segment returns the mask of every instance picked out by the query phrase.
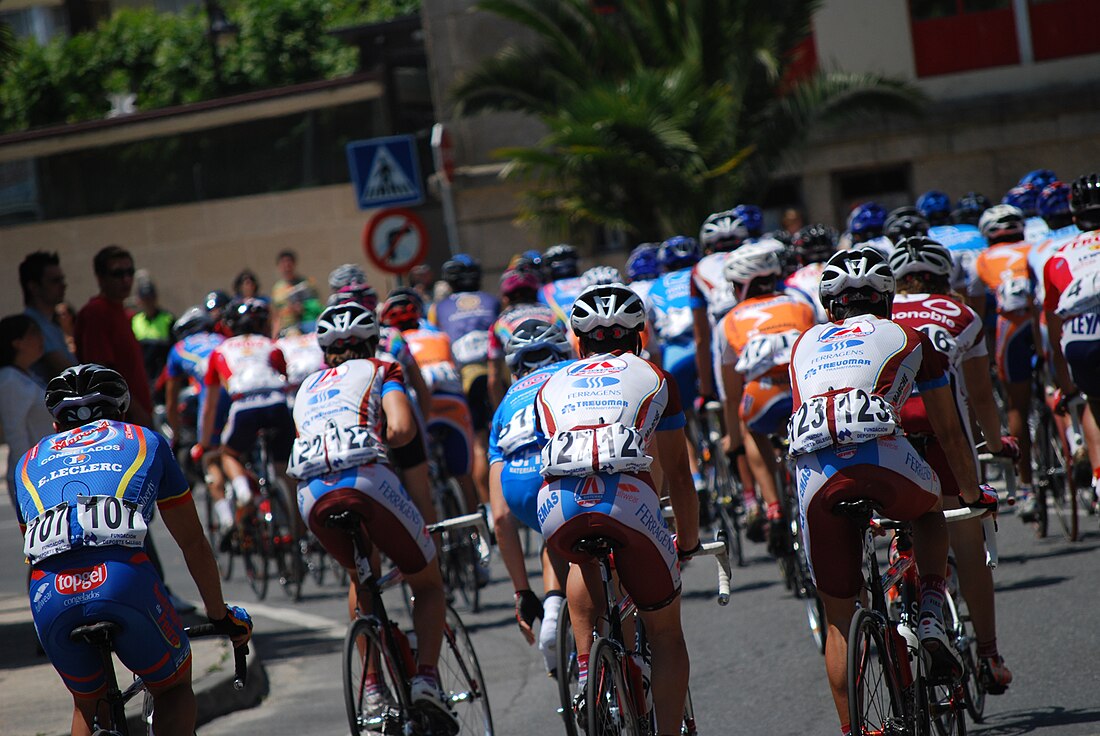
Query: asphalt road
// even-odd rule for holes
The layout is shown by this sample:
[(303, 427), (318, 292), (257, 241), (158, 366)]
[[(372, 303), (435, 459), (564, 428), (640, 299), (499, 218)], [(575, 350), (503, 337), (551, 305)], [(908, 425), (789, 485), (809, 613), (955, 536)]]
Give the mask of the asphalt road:
[[(1029, 733), (1079, 735), (1100, 733), (1100, 636), (1097, 625), (1100, 535), (1095, 517), (1083, 520), (1084, 540), (1071, 544), (1056, 538), (1038, 540), (1013, 517), (1004, 516), (1000, 538), (1001, 566), (996, 572), (1000, 647), (1017, 679), (1007, 694), (988, 700), (986, 724), (970, 728), (972, 733), (1006, 736)], [(725, 609), (714, 603), (716, 578), (711, 560), (698, 560), (685, 572), (684, 621), (692, 662), (692, 692), (701, 734), (837, 734), (835, 715), (826, 690), (823, 664), (810, 639), (800, 603), (789, 596), (761, 546), (749, 546), (749, 566), (735, 570), (733, 600)], [(345, 623), (344, 591), (333, 585), (306, 584), (304, 601), (294, 604), (276, 587), (258, 604), (239, 572), (226, 586), (228, 599), (247, 606), (256, 621), (256, 641), (271, 679), (271, 692), (260, 707), (228, 715), (200, 729), (204, 736), (308, 734), (347, 734), (343, 708), (339, 655)], [(524, 643), (513, 623), (510, 587), (497, 560), (482, 612), (462, 615), (473, 633), (499, 734), (561, 734), (555, 684), (545, 676), (540, 655)], [(6, 498), (0, 501), (0, 555), (0, 593), (20, 591), (25, 570), (18, 562), (19, 539)], [(178, 551), (161, 528), (157, 536), (171, 587), (184, 598), (198, 599)]]

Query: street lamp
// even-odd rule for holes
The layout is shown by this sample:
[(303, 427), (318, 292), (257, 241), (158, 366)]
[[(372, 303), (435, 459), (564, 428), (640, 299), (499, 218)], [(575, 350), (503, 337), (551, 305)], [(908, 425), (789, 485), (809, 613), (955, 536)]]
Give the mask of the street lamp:
[(215, 89), (220, 93), (223, 83), (221, 72), (221, 48), (239, 33), (239, 27), (229, 21), (217, 0), (203, 0), (207, 18), (207, 38), (211, 50)]

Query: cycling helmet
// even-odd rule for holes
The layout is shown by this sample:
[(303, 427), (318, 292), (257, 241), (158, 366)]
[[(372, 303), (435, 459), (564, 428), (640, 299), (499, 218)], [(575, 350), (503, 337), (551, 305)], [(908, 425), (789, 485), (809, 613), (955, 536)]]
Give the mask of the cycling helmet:
[(733, 216), (741, 220), (743, 225), (746, 229), (750, 237), (759, 237), (763, 231), (763, 214), (758, 206), (750, 204), (739, 204), (730, 211)]
[(585, 287), (594, 285), (615, 284), (620, 284), (625, 282), (619, 270), (613, 267), (607, 266), (595, 266), (584, 272), (581, 277), (582, 282)]
[(364, 285), (368, 282), (364, 270), (357, 265), (348, 263), (342, 265), (331, 271), (328, 277), (328, 283), (329, 287), (332, 292), (339, 292), (352, 285)]
[(901, 239), (915, 235), (923, 235), (928, 233), (929, 223), (914, 206), (903, 206), (891, 211), (885, 223), (883, 232), (891, 241), (896, 242)]
[(194, 306), (185, 311), (176, 321), (172, 327), (177, 340), (196, 333), (212, 331), (214, 327), (214, 322), (207, 310), (199, 306)]
[(515, 373), (527, 372), (571, 357), (571, 349), (567, 336), (559, 324), (536, 319), (528, 319), (519, 325), (513, 332), (504, 346), (505, 358), (508, 367)]
[(512, 298), (515, 293), (524, 290), (528, 290), (533, 297), (540, 285), (540, 281), (534, 272), (527, 270), (512, 269), (504, 272), (501, 278), (500, 285), (500, 292), (502, 296)]
[(658, 253), (659, 245), (655, 243), (642, 243), (632, 250), (625, 265), (627, 277), (632, 281), (641, 281), (657, 279), (661, 272), (658, 260)]
[(880, 253), (872, 248), (838, 251), (828, 261), (822, 273), (819, 286), (819, 295), (821, 303), (828, 309), (833, 302), (864, 301), (876, 302), (883, 298), (891, 299), (895, 291), (895, 277), (886, 260)]
[(266, 302), (253, 298), (244, 298), (232, 301), (226, 308), (222, 318), (227, 327), (236, 335), (265, 333), (269, 316), (269, 308)]
[(576, 277), (578, 272), (579, 258), (576, 249), (572, 246), (564, 243), (552, 246), (545, 251), (542, 257), (543, 264), (549, 271), (551, 278), (556, 280)]
[(679, 270), (697, 263), (701, 256), (699, 245), (695, 238), (677, 235), (670, 238), (661, 243), (658, 252), (658, 262), (664, 270), (669, 272)]
[(617, 329), (621, 334), (611, 334), (612, 337), (620, 337), (622, 332), (640, 332), (645, 327), (646, 317), (644, 304), (635, 292), (621, 284), (590, 286), (583, 290), (573, 303), (569, 322), (574, 332), (581, 335), (590, 335), (603, 328)]
[(343, 304), (327, 307), (318, 317), (316, 329), (318, 344), (325, 350), (343, 344), (359, 344), (378, 340), (380, 333), (377, 319), (373, 311), (356, 302), (348, 302)]
[(1041, 217), (1046, 218), (1070, 215), (1070, 186), (1060, 181), (1055, 181), (1044, 188), (1040, 194), (1038, 202), (1038, 212)]
[(919, 196), (916, 202), (916, 208), (923, 217), (931, 223), (936, 225), (946, 224), (950, 219), (952, 209), (950, 199), (947, 194), (939, 190), (930, 190)]
[(476, 291), (480, 289), (482, 272), (480, 264), (477, 260), (466, 254), (457, 254), (444, 263), (441, 270), (442, 280), (448, 284), (455, 293)]
[(1052, 170), (1046, 169), (1037, 169), (1026, 174), (1019, 180), (1019, 185), (1030, 185), (1036, 188), (1037, 191), (1040, 191), (1058, 180), (1057, 176)]
[(782, 244), (777, 241), (769, 239), (745, 245), (729, 254), (725, 259), (724, 272), (726, 280), (740, 287), (738, 298), (743, 299), (749, 286), (755, 279), (781, 276), (783, 272), (783, 265), (780, 258)]
[(887, 216), (886, 210), (880, 205), (874, 202), (866, 202), (854, 207), (847, 218), (847, 229), (853, 235), (863, 236), (865, 239), (881, 235)]
[(824, 224), (816, 223), (802, 228), (794, 238), (793, 245), (798, 260), (801, 265), (824, 262), (837, 250), (838, 234), (834, 229)]
[(541, 285), (542, 278), (541, 276), (543, 260), (542, 256), (538, 251), (532, 250), (528, 250), (521, 254), (515, 256), (510, 260), (507, 271), (524, 271), (534, 274)]
[(989, 199), (980, 193), (971, 191), (961, 196), (951, 214), (952, 222), (956, 224), (967, 224), (976, 226), (982, 213), (992, 205)]
[(1100, 174), (1090, 172), (1075, 179), (1070, 188), (1070, 210), (1081, 229), (1086, 230), (1093, 229), (1094, 224), (1100, 222)]
[(699, 240), (703, 248), (709, 252), (730, 251), (739, 246), (750, 235), (746, 222), (731, 211), (714, 212), (705, 219), (700, 231)]
[(231, 299), (224, 291), (215, 290), (208, 293), (204, 301), (204, 306), (208, 312), (225, 308), (230, 303)]
[(365, 283), (353, 283), (330, 295), (327, 301), (327, 307), (355, 301), (368, 309), (374, 310), (378, 304), (378, 297), (376, 291), (369, 285)]
[(978, 226), (982, 236), (991, 243), (1005, 241), (1013, 241), (1022, 239), (1025, 228), (1025, 215), (1018, 207), (1006, 204), (1000, 204), (992, 207), (985, 211), (980, 218)]
[(50, 380), (46, 388), (45, 399), (47, 409), (60, 425), (76, 425), (99, 419), (119, 419), (126, 412), (130, 403), (130, 393), (126, 381), (118, 372), (97, 364), (81, 364), (66, 369), (59, 375)]
[(378, 316), (381, 323), (386, 326), (395, 327), (412, 324), (414, 326), (419, 322), (423, 315), (423, 307), (419, 296), (413, 289), (406, 287), (394, 289), (378, 308)]
[(895, 248), (889, 258), (889, 265), (896, 279), (908, 274), (917, 273), (928, 273), (938, 276), (947, 276), (952, 273), (953, 263), (950, 252), (945, 246), (930, 238), (918, 235), (902, 239), (895, 244)]
[(1041, 190), (1032, 184), (1023, 184), (1015, 186), (1007, 192), (1002, 199), (1002, 204), (1013, 206), (1021, 210), (1025, 217), (1029, 217), (1033, 216), (1037, 213), (1038, 205), (1038, 198)]

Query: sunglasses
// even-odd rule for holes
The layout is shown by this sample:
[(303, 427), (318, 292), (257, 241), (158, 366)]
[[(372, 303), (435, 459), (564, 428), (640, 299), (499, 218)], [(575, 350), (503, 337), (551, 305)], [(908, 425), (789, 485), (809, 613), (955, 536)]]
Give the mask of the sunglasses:
[(132, 267), (128, 268), (121, 268), (109, 270), (107, 273), (108, 276), (115, 279), (120, 279), (133, 277), (135, 274), (135, 269)]

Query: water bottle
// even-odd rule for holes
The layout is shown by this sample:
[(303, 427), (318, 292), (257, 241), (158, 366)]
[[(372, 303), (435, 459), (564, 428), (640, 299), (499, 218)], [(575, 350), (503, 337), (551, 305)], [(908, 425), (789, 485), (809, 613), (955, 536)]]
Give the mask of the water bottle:
[(897, 628), (892, 627), (888, 628), (891, 644), (901, 672), (901, 684), (904, 689), (912, 684), (913, 679), (910, 661), (911, 653), (916, 652), (911, 647), (920, 647), (915, 632), (905, 624), (899, 624)]

